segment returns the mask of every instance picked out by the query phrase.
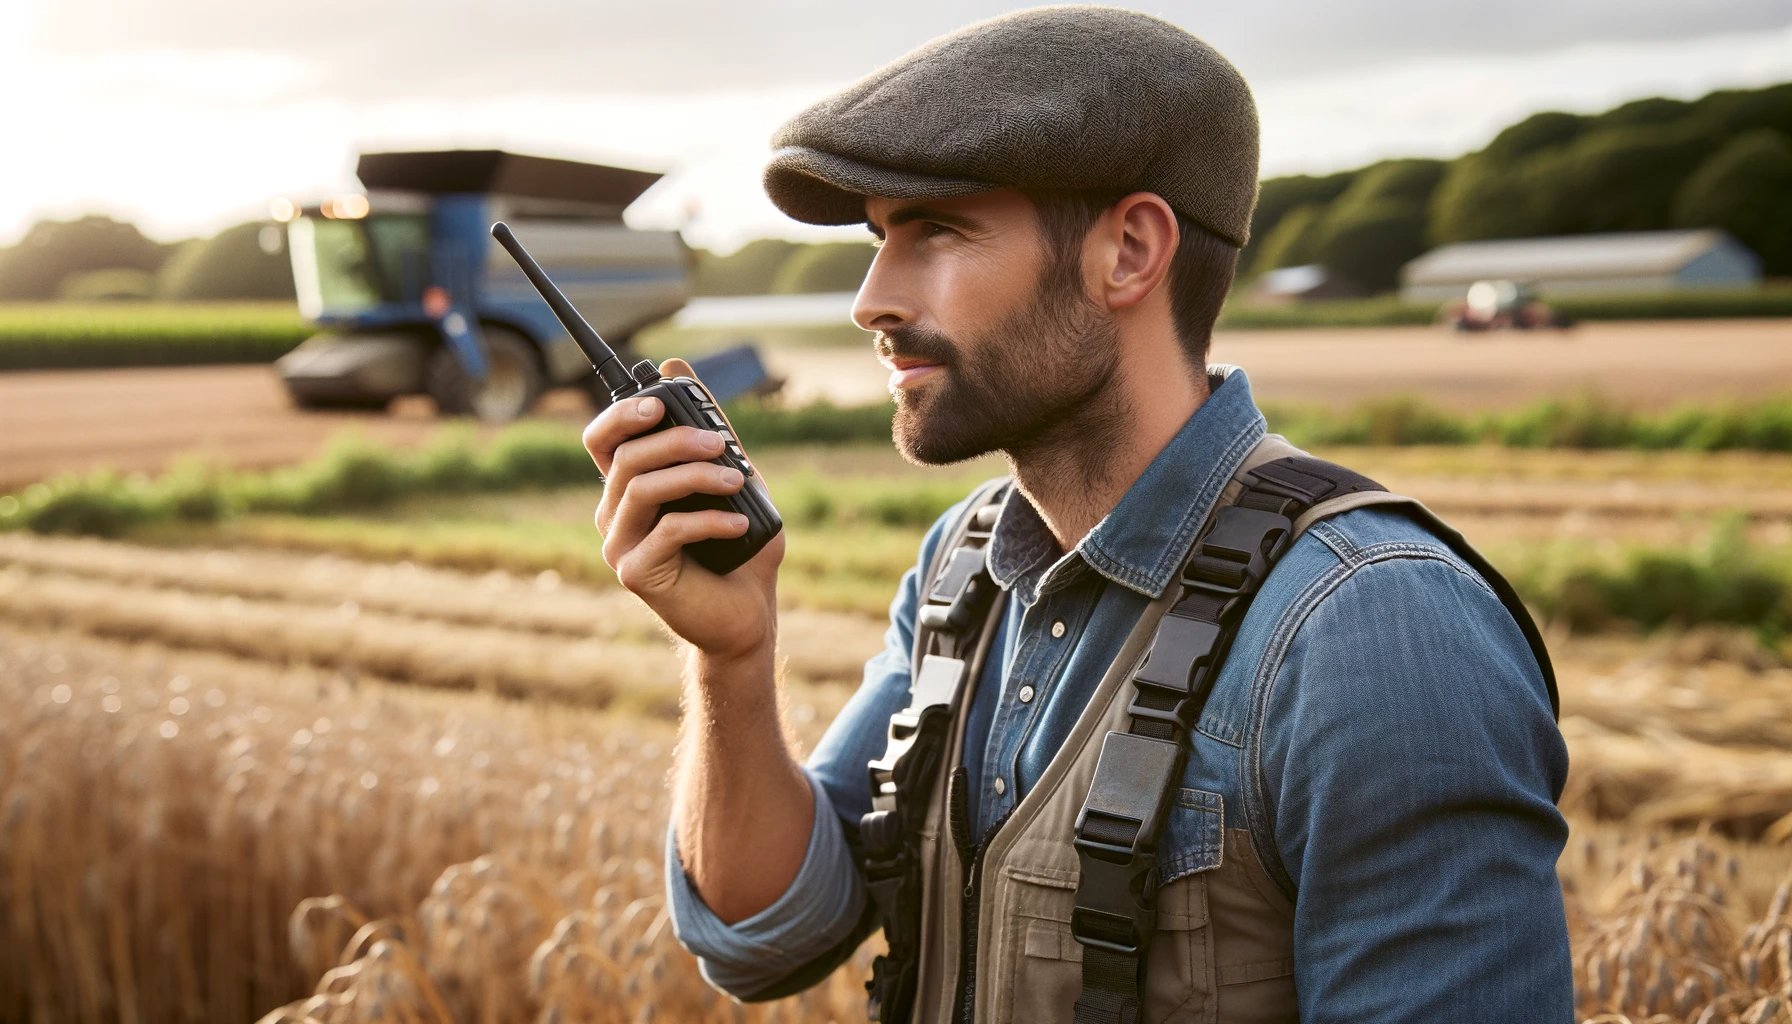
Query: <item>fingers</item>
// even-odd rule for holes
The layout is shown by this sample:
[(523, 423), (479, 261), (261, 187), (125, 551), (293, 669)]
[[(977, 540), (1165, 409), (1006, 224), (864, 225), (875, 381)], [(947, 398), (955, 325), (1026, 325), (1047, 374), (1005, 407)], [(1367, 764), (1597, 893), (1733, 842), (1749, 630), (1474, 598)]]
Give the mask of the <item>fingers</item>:
[(662, 505), (693, 494), (727, 495), (737, 492), (745, 481), (743, 475), (736, 469), (705, 463), (687, 463), (641, 474), (632, 478), (615, 507), (609, 521), (599, 521), (599, 528), (604, 534), (603, 556), (613, 566), (651, 531)]
[(582, 438), (585, 447), (600, 471), (607, 478), (612, 475), (612, 462), (617, 449), (632, 438), (654, 427), (664, 415), (663, 404), (656, 398), (624, 399), (613, 403), (592, 420), (583, 431)]
[[(664, 377), (684, 376), (700, 380), (688, 362), (679, 358), (670, 358), (661, 363), (661, 372)], [(727, 430), (736, 437), (737, 444), (741, 446), (744, 454), (745, 442), (734, 428), (726, 410), (717, 402), (717, 408), (727, 425)], [(754, 465), (756, 472), (758, 467), (755, 461)]]
[(650, 435), (628, 440), (614, 451), (604, 491), (599, 503), (597, 521), (600, 529), (609, 532), (609, 525), (621, 501), (627, 496), (631, 483), (639, 476), (682, 463), (707, 461), (720, 455), (725, 445), (716, 432), (692, 427), (676, 427)]
[(707, 510), (703, 511), (666, 514), (643, 540), (613, 564), (619, 580), (629, 591), (640, 594), (662, 591), (676, 582), (683, 567), (682, 548), (702, 540), (738, 537), (746, 531), (747, 518), (735, 513)]

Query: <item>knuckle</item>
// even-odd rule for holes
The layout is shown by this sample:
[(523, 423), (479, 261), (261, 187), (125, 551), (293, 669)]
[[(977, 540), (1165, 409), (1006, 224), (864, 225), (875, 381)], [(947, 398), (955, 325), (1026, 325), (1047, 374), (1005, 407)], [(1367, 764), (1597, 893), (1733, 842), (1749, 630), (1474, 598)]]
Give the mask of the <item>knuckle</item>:
[(634, 593), (639, 593), (644, 584), (637, 559), (625, 557), (613, 567), (616, 573), (619, 583), (626, 589)]
[(629, 433), (620, 421), (616, 406), (612, 405), (597, 415), (587, 424), (582, 433), (582, 440), (588, 451), (593, 453), (613, 451), (628, 441)]
[(600, 549), (600, 553), (605, 563), (620, 575), (621, 571), (621, 566), (625, 553), (618, 550), (618, 545), (612, 538), (606, 538)]
[(697, 537), (699, 531), (695, 521), (699, 519), (699, 513), (683, 512), (685, 513), (669, 513), (662, 518), (661, 528), (666, 539), (682, 545)]
[(595, 458), (600, 450), (602, 450), (601, 444), (604, 434), (602, 427), (604, 417), (600, 415), (586, 424), (581, 433), (581, 441), (587, 452)]

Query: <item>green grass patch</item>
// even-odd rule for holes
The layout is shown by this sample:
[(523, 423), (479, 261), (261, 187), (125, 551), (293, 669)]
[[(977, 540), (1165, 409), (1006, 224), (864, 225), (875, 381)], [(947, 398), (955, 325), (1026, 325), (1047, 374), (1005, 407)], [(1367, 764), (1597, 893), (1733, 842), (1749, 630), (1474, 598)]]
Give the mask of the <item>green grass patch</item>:
[[(0, 528), (109, 536), (160, 521), (204, 522), (250, 513), (317, 515), (375, 507), (415, 495), (493, 492), (590, 484), (597, 475), (576, 434), (560, 424), (530, 423), (509, 428), (483, 447), (476, 447), (466, 429), (449, 427), (423, 449), (390, 449), (351, 435), (338, 439), (316, 460), (273, 471), (235, 471), (187, 462), (158, 477), (100, 472), (59, 477), (0, 498)], [(1516, 410), (1471, 415), (1450, 413), (1410, 398), (1379, 400), (1342, 412), (1313, 407), (1265, 406), (1270, 427), (1302, 447), (1495, 445), (1519, 449), (1792, 452), (1792, 397), (1725, 406), (1683, 407), (1664, 413), (1641, 413), (1591, 397), (1544, 400)], [(787, 479), (774, 472), (787, 513), (797, 521), (837, 521), (887, 525), (923, 525), (964, 491), (957, 477), (892, 487), (828, 472)], [(794, 445), (844, 449), (889, 443), (890, 406), (840, 408), (822, 404), (788, 411), (742, 402), (731, 415), (747, 447), (763, 457)], [(1001, 470), (981, 463), (965, 471), (981, 479)]]
[(1665, 412), (1641, 412), (1591, 394), (1574, 397), (1545, 399), (1514, 409), (1475, 414), (1455, 413), (1416, 398), (1398, 397), (1370, 401), (1344, 411), (1269, 403), (1262, 405), (1271, 429), (1283, 433), (1296, 445), (1364, 445), (1387, 446), (1490, 444), (1518, 448), (1722, 451), (1792, 452), (1792, 395), (1752, 402), (1680, 406)]
[(203, 303), (108, 302), (104, 303), (0, 303), (0, 370), (86, 368), (271, 362), (313, 333), (291, 302)]
[[(272, 471), (237, 471), (197, 461), (184, 463), (157, 477), (106, 470), (61, 476), (0, 498), (0, 530), (24, 528), (37, 532), (113, 536), (157, 522), (205, 522), (254, 513), (318, 515), (373, 508), (415, 495), (496, 492), (533, 488), (591, 485), (598, 475), (576, 432), (558, 424), (534, 423), (510, 427), (479, 448), (466, 427), (446, 427), (430, 445), (417, 449), (390, 449), (350, 433), (339, 437), (315, 460)], [(888, 410), (834, 410), (820, 406), (779, 414), (743, 404), (734, 420), (748, 446), (774, 448), (798, 438), (819, 437), (831, 443), (889, 437)], [(855, 497), (849, 489), (829, 499), (798, 497), (799, 504), (812, 505), (829, 500), (844, 502), (851, 514), (878, 521), (909, 522), (917, 515), (905, 500), (885, 494)], [(797, 495), (823, 487), (798, 483), (792, 487)]]
[(1702, 545), (1686, 550), (1623, 545), (1592, 551), (1558, 542), (1507, 553), (1498, 562), (1527, 602), (1541, 614), (1578, 632), (1595, 631), (1622, 624), (1649, 630), (1707, 624), (1733, 625), (1753, 630), (1766, 643), (1775, 644), (1792, 630), (1792, 548), (1748, 543), (1742, 517), (1730, 516), (1715, 525)]
[[(1579, 632), (1631, 629), (1650, 630), (1717, 624), (1743, 627), (1774, 644), (1792, 632), (1792, 549), (1747, 543), (1737, 517), (1718, 524), (1703, 543), (1683, 550), (1616, 542), (1598, 546), (1572, 542), (1496, 546), (1488, 552), (1540, 616)], [(601, 539), (589, 521), (601, 491), (581, 488), (561, 491), (406, 499), (374, 512), (306, 516), (255, 514), (222, 523), (162, 525), (135, 532), (144, 540), (183, 544), (244, 544), (337, 553), (377, 561), (407, 561), (474, 572), (501, 570), (527, 575), (549, 570), (592, 586), (613, 586), (614, 574), (601, 559)], [(851, 498), (827, 505), (808, 503), (819, 482), (794, 476), (779, 485), (778, 498), (787, 523), (787, 551), (780, 579), (780, 600), (788, 606), (884, 615), (901, 575), (913, 565), (925, 526), (979, 480), (967, 477), (922, 489), (927, 498), (879, 500), (876, 493), (914, 490), (907, 479), (843, 479)], [(884, 508), (905, 509), (885, 522)]]
[(1281, 305), (1256, 305), (1235, 299), (1224, 306), (1215, 327), (1221, 330), (1289, 329), (1426, 325), (1436, 321), (1440, 303), (1408, 303), (1395, 296), (1377, 296), (1357, 299), (1319, 301)]
[[(472, 571), (555, 572), (600, 587), (615, 583), (590, 518), (601, 494), (574, 438), (536, 425), (477, 448), (458, 430), (422, 450), (394, 453), (356, 441), (343, 441), (318, 461), (276, 472), (232, 474), (191, 463), (158, 479), (107, 474), (60, 480), (0, 500), (0, 524), (43, 531), (131, 536), (171, 543), (238, 543), (335, 552), (377, 561), (405, 560)], [(883, 444), (771, 447), (760, 457), (786, 522), (788, 545), (780, 596), (789, 605), (883, 615), (900, 575), (913, 565), (921, 535), (940, 513), (1001, 467), (987, 462), (927, 473), (909, 468)], [(1683, 549), (1633, 544), (1541, 543), (1491, 552), (1539, 614), (1579, 631), (1670, 628), (1710, 623), (1743, 626), (1771, 641), (1792, 629), (1792, 549), (1746, 542), (1740, 518), (1722, 522), (1703, 544)]]

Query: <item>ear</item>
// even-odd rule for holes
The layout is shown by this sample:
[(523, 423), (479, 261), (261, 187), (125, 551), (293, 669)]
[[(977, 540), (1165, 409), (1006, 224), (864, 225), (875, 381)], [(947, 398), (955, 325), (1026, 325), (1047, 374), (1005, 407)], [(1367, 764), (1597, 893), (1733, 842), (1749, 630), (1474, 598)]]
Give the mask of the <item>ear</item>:
[(1156, 291), (1166, 276), (1179, 242), (1179, 231), (1174, 212), (1161, 197), (1153, 193), (1139, 192), (1124, 196), (1104, 212), (1096, 228), (1106, 258), (1099, 262), (1103, 277), (1096, 283), (1109, 307), (1116, 310), (1135, 306)]

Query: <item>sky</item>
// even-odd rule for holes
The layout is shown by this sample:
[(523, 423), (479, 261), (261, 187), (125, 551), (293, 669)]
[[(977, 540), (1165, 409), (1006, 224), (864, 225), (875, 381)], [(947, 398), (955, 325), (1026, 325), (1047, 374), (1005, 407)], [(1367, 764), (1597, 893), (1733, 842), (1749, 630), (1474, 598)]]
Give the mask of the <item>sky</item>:
[[(313, 199), (354, 190), (356, 153), (386, 149), (492, 148), (661, 170), (667, 176), (627, 212), (636, 227), (680, 227), (692, 243), (727, 251), (757, 236), (818, 234), (783, 218), (762, 194), (758, 180), (773, 129), (804, 106), (935, 36), (1022, 5), (984, 0), (912, 0), (899, 4), (836, 0), (654, 0), (314, 0), (302, 5), (213, 0), (0, 0), (0, 239), (12, 244), (37, 220), (100, 212), (131, 220), (158, 240), (196, 236), (264, 215), (273, 196)], [(1453, 156), (1479, 147), (1507, 124), (1541, 109), (1595, 112), (1640, 96), (1696, 97), (1714, 89), (1792, 81), (1792, 2), (1777, 0), (1513, 0), (1485, 5), (1416, 0), (1257, 0), (1249, 4), (1170, 2), (1133, 5), (1185, 27), (1227, 54), (1253, 88), (1262, 125), (1262, 175), (1334, 171), (1389, 156)]]

